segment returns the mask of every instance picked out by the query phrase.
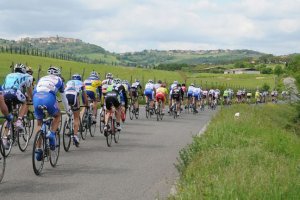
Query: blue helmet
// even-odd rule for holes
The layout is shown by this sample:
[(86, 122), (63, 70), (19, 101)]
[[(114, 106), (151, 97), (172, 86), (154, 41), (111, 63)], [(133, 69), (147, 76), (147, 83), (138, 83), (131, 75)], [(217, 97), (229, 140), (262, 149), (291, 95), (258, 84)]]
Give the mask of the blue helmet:
[(80, 74), (75, 74), (72, 76), (72, 80), (80, 80), (81, 82), (82, 78)]

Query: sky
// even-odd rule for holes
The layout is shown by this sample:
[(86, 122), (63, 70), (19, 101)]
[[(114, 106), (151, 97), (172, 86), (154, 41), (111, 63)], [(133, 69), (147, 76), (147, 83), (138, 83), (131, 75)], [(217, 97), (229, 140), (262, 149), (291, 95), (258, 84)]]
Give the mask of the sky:
[(190, 50), (233, 49), (249, 49), (276, 55), (283, 55), (293, 53), (300, 53), (300, 0), (0, 0), (0, 38), (15, 40), (25, 37), (42, 37), (57, 36), (76, 38), (86, 42), (98, 45), (110, 51), (119, 53), (137, 51), (148, 49), (169, 50), (173, 49)]

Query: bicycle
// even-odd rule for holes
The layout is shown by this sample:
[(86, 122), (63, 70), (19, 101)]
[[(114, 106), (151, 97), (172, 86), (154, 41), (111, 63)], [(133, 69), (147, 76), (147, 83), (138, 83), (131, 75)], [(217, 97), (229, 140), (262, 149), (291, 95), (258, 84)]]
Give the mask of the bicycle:
[[(50, 161), (50, 165), (54, 167), (56, 166), (58, 161), (60, 150), (60, 137), (59, 130), (57, 130), (55, 134), (56, 138), (56, 143), (55, 150), (50, 150), (49, 140), (46, 136), (47, 133), (51, 126), (53, 119), (53, 117), (51, 117), (45, 118), (46, 114), (47, 108), (46, 106), (38, 106), (38, 109), (41, 109), (43, 112), (43, 116), (41, 129), (37, 132), (34, 140), (33, 147), (32, 158), (33, 170), (36, 175), (40, 175), (42, 171), (44, 164), (45, 160), (46, 162)], [(42, 155), (40, 160), (37, 160), (36, 157), (35, 153), (36, 153), (38, 149), (42, 149)]]
[(154, 108), (150, 108), (150, 104), (149, 101), (148, 101), (145, 108), (146, 112), (146, 116), (147, 120), (150, 116), (150, 119), (153, 114), (154, 116)]
[[(31, 139), (34, 129), (35, 124), (35, 120), (33, 112), (30, 110), (29, 109), (26, 115), (25, 114), (23, 119), (24, 121), (23, 123), (24, 127), (29, 134), (29, 140)], [(32, 103), (28, 103), (27, 105), (33, 105)]]
[(137, 100), (138, 99), (134, 98), (130, 100), (132, 101), (130, 102), (128, 110), (129, 110), (129, 116), (132, 121), (134, 116), (137, 120), (139, 116), (139, 112), (137, 110), (140, 108), (136, 108), (135, 104)]
[(103, 132), (106, 138), (107, 146), (110, 147), (111, 147), (113, 137), (115, 143), (118, 143), (120, 134), (120, 131), (116, 129), (116, 124), (115, 109), (113, 106), (109, 112), (108, 110), (109, 114), (109, 115), (107, 123), (107, 130)]
[[(85, 140), (86, 138), (87, 132), (89, 132), (92, 138), (93, 137), (94, 137), (96, 130), (96, 123), (93, 123), (92, 119), (93, 113), (93, 105), (94, 104), (90, 103), (89, 107), (86, 108), (82, 118), (82, 133), (82, 139)], [(86, 107), (86, 106), (79, 106), (82, 107)]]
[(2, 140), (0, 140), (0, 184), (3, 179), (5, 172), (6, 163), (5, 150), (4, 146), (2, 142)]
[[(9, 145), (8, 150), (7, 148), (4, 155), (5, 155), (6, 158), (10, 153), (12, 148), (17, 141), (17, 143), (21, 152), (22, 152), (26, 151), (29, 141), (29, 135), (25, 127), (23, 130), (24, 131), (19, 132), (21, 131), (13, 125), (16, 121), (18, 117), (18, 106), (16, 105), (12, 105), (12, 109), (11, 107), (13, 117), (12, 121), (8, 122), (6, 119), (1, 127), (1, 141), (3, 138), (7, 138), (7, 141)], [(25, 124), (24, 118), (23, 117), (22, 122), (23, 120), (23, 127)]]
[[(74, 146), (79, 147), (79, 144), (74, 141), (74, 116), (72, 113), (72, 115), (67, 117), (64, 123), (63, 134), (63, 146), (65, 151), (68, 152), (70, 148), (72, 138), (73, 140), (73, 145), (76, 145)], [(79, 121), (79, 134), (82, 135), (82, 126), (80, 118)]]
[(155, 112), (156, 112), (157, 117), (157, 121), (162, 120), (163, 119), (163, 115), (164, 115), (162, 111), (162, 101), (163, 100), (159, 99), (157, 104), (158, 104)]
[(101, 109), (100, 110), (100, 119), (99, 123), (100, 133), (103, 133), (105, 124), (105, 105), (102, 105)]

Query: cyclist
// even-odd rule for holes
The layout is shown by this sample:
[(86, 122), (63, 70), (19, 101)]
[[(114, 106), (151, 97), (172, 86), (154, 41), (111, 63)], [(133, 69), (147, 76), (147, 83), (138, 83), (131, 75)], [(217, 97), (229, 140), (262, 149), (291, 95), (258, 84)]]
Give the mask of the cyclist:
[(183, 82), (181, 87), (183, 91), (185, 98), (186, 96), (187, 91), (186, 88), (186, 84), (184, 83)]
[[(112, 107), (116, 108), (115, 109), (116, 123), (116, 129), (119, 131), (121, 131), (121, 127), (120, 123), (121, 119), (121, 105), (125, 105), (124, 96), (123, 97), (124, 91), (124, 87), (118, 83), (118, 80), (115, 80), (113, 84), (108, 86), (106, 95), (105, 100), (106, 111), (105, 118), (105, 125), (104, 129), (105, 133), (108, 128), (108, 123), (109, 113), (112, 112)], [(119, 88), (118, 86), (119, 84)]]
[(225, 89), (223, 93), (224, 103), (225, 105), (229, 105), (229, 90), (227, 89)]
[(165, 112), (165, 103), (167, 99), (167, 96), (168, 92), (166, 88), (166, 84), (164, 83), (162, 83), (159, 88), (156, 89), (156, 97), (155, 95), (156, 101), (156, 111), (157, 109), (159, 100), (161, 100), (162, 104), (162, 114), (166, 113)]
[(272, 102), (275, 103), (277, 103), (277, 98), (278, 94), (277, 90), (274, 89), (271, 93)]
[[(66, 96), (64, 92), (64, 83), (61, 77), (61, 69), (55, 66), (50, 66), (47, 71), (48, 75), (44, 76), (45, 77), (40, 78), (34, 91), (33, 100), (34, 110), (34, 114), (37, 121), (38, 128), (39, 130), (42, 124), (43, 114), (43, 110), (39, 109), (39, 106), (46, 106), (48, 114), (54, 118), (51, 124), (50, 130), (48, 132), (46, 136), (49, 140), (51, 150), (55, 150), (56, 144), (55, 133), (58, 129), (60, 122), (61, 115), (58, 103), (56, 97), (56, 93), (60, 92), (62, 101), (65, 109), (68, 115), (72, 114)], [(37, 148), (36, 153), (36, 158), (39, 162), (42, 158), (43, 152), (41, 148)]]
[(130, 85), (128, 81), (127, 80), (123, 80), (122, 83), (123, 86), (125, 90), (125, 114), (126, 114), (128, 106), (128, 100), (130, 88)]
[[(246, 95), (247, 97), (247, 102), (250, 103), (251, 101), (252, 94), (251, 91), (248, 91)], [(261, 97), (261, 92), (260, 95)]]
[(215, 91), (212, 89), (210, 89), (208, 93), (208, 98), (209, 96), (208, 101), (209, 105), (211, 105), (213, 100), (214, 100), (214, 98), (215, 94), (214, 96)]
[(122, 98), (122, 102), (125, 102), (121, 104), (121, 118), (124, 123), (126, 116), (126, 111), (128, 104), (127, 94), (125, 86), (123, 85), (121, 80), (118, 78), (117, 78), (113, 80), (113, 85), (114, 85), (119, 89), (122, 94), (121, 96)]
[[(23, 117), (28, 111), (28, 107), (29, 107), (26, 103), (26, 101), (31, 101), (32, 97), (32, 85), (33, 77), (30, 75), (26, 73), (26, 66), (22, 64), (16, 64), (14, 67), (14, 72), (7, 75), (5, 79), (4, 83), (2, 87), (3, 92), (3, 96), (9, 112), (11, 114), (13, 105), (21, 105), (19, 112), (17, 121), (15, 122), (15, 126), (22, 131), (24, 131), (23, 123), (22, 121)], [(7, 136), (3, 136), (3, 143), (6, 148), (9, 146), (7, 138)], [(25, 95), (26, 91), (28, 94), (28, 96)]]
[(171, 86), (170, 87), (169, 102), (169, 110), (168, 114), (170, 112), (172, 104), (172, 92), (175, 87), (177, 87), (178, 83), (179, 82), (175, 80)]
[(199, 104), (199, 102), (201, 98), (201, 91), (200, 87), (194, 87), (193, 94), (193, 106), (194, 104), (193, 108), (195, 113), (198, 113), (197, 108)]
[(208, 94), (208, 90), (206, 89), (202, 91), (202, 104), (204, 107), (207, 102)]
[[(90, 74), (90, 75), (84, 82), (84, 83), (86, 90), (87, 95), (92, 102), (93, 104), (93, 111), (92, 120), (94, 124), (96, 123), (97, 111), (97, 103), (98, 105), (97, 99), (100, 101), (102, 93), (101, 83), (100, 78), (97, 72), (93, 70)], [(98, 95), (98, 99), (97, 97)]]
[(195, 83), (191, 83), (189, 87), (188, 86), (187, 95), (186, 108), (187, 108), (192, 104), (193, 98), (194, 84)]
[(104, 101), (108, 86), (112, 84), (113, 80), (113, 75), (111, 73), (107, 73), (106, 75), (106, 79), (102, 81), (102, 97), (101, 102), (103, 106), (104, 102)]
[[(180, 100), (181, 92), (179, 86), (179, 84), (178, 84), (174, 86), (173, 87), (173, 88), (170, 93), (171, 93), (171, 100), (172, 105), (176, 106), (177, 114), (178, 117), (180, 114), (179, 115), (180, 111)], [(172, 110), (172, 107), (171, 108)]]
[(2, 113), (5, 117), (5, 118), (9, 123), (13, 118), (12, 114), (10, 114), (8, 109), (5, 103), (5, 101), (3, 95), (2, 87), (0, 84), (0, 109)]
[[(150, 102), (150, 106), (148, 107), (153, 108), (154, 108), (154, 100), (155, 90), (153, 80), (152, 82), (151, 78), (145, 86), (144, 94), (146, 97), (146, 103), (147, 105), (149, 101)], [(151, 112), (153, 112), (152, 108), (150, 111)]]
[(259, 103), (260, 101), (260, 94), (259, 90), (256, 90), (255, 95), (256, 103)]
[(135, 82), (131, 85), (130, 90), (130, 95), (132, 99), (132, 101), (134, 101), (135, 102), (134, 107), (135, 108), (137, 113), (139, 112), (139, 104), (138, 99), (139, 93), (138, 91), (142, 89), (142, 85), (141, 87), (139, 80), (135, 80)]
[(242, 101), (242, 90), (238, 90), (236, 94), (236, 99), (237, 103), (241, 103)]
[(79, 146), (79, 140), (78, 133), (79, 127), (80, 121), (79, 123), (80, 117), (80, 102), (79, 98), (80, 92), (85, 106), (88, 106), (88, 100), (84, 84), (83, 84), (81, 75), (77, 74), (72, 75), (72, 79), (67, 82), (66, 85), (65, 91), (66, 97), (68, 101), (69, 106), (70, 106), (74, 116), (74, 136), (73, 140), (75, 144), (75, 146)]
[(155, 85), (154, 83), (154, 87), (156, 91), (160, 86), (161, 88), (162, 81), (160, 80), (159, 79)]

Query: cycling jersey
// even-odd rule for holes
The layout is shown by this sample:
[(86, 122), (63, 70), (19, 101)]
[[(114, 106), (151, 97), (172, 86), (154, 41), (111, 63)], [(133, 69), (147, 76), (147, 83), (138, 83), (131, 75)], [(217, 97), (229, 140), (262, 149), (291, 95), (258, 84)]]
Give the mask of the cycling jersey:
[(35, 117), (39, 120), (43, 118), (43, 111), (37, 107), (41, 106), (39, 105), (46, 106), (47, 110), (50, 116), (53, 116), (59, 112), (60, 112), (59, 106), (57, 101), (56, 100), (56, 96), (57, 92), (61, 93), (62, 102), (63, 102), (66, 109), (69, 109), (68, 104), (64, 91), (64, 84), (62, 78), (59, 77), (54, 75), (49, 75), (42, 77), (38, 82), (36, 87), (34, 91), (33, 99), (34, 111)]
[(171, 98), (176, 100), (177, 101), (181, 100), (180, 99), (181, 93), (179, 88), (178, 87), (174, 87), (171, 91)]
[(166, 96), (168, 92), (166, 88), (162, 87), (160, 87), (156, 89), (156, 101), (162, 100), (164, 103), (165, 99), (165, 95)]
[(78, 80), (69, 80), (66, 84), (65, 92), (66, 96), (67, 99), (70, 106), (72, 106), (72, 110), (75, 111), (79, 110), (80, 109), (78, 99), (79, 93), (85, 91), (85, 87), (82, 81)]
[(227, 90), (225, 90), (223, 94), (224, 95), (222, 96), (227, 98), (229, 95), (229, 91)]
[(97, 90), (98, 92), (98, 94), (101, 99), (102, 89), (101, 87), (102, 83), (97, 76), (89, 76), (84, 82), (85, 87), (87, 92), (88, 97), (93, 100), (97, 99), (96, 98)]
[(160, 86), (161, 88), (161, 84), (157, 83), (155, 84), (154, 85), (155, 90), (157, 90)]
[(193, 96), (196, 100), (200, 100), (201, 96), (201, 89), (196, 87), (195, 87), (193, 91)]
[(247, 96), (248, 98), (252, 96), (252, 93), (247, 93)]
[(147, 96), (150, 101), (153, 100), (154, 96), (154, 84), (150, 83), (147, 83), (145, 86), (144, 95)]

